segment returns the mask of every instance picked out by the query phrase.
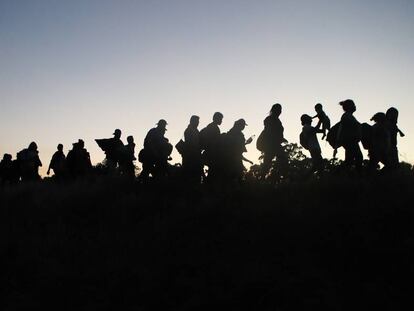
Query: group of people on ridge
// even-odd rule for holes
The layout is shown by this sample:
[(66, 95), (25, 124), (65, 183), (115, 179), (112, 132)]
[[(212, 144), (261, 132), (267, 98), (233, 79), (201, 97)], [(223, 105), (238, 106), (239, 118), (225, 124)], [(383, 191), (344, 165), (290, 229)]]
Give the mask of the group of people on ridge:
[[(300, 120), (303, 127), (299, 137), (302, 147), (309, 151), (313, 163), (312, 172), (320, 170), (324, 166), (317, 134), (322, 133), (322, 139), (326, 139), (334, 149), (334, 158), (338, 148), (343, 147), (345, 151), (345, 166), (355, 166), (357, 171), (361, 171), (363, 158), (359, 143), (369, 152), (369, 170), (377, 170), (381, 162), (386, 169), (396, 169), (399, 163), (397, 144), (397, 135), (404, 136), (398, 127), (398, 109), (391, 107), (386, 113), (378, 112), (371, 119), (373, 125), (358, 122), (353, 114), (356, 110), (355, 102), (348, 99), (339, 103), (344, 111), (340, 121), (331, 127), (330, 120), (320, 103), (315, 106), (316, 115), (312, 116), (305, 114), (301, 116)], [(182, 157), (182, 176), (188, 183), (213, 182), (219, 180), (242, 180), (245, 169), (243, 162), (254, 163), (244, 157), (246, 146), (253, 141), (253, 136), (246, 140), (243, 131), (247, 125), (244, 119), (237, 120), (229, 131), (222, 133), (220, 129), (223, 119), (223, 113), (215, 112), (211, 123), (202, 129), (198, 130), (200, 118), (195, 115), (191, 117), (188, 125), (184, 132), (184, 138), (174, 146)], [(154, 128), (150, 129), (145, 138), (143, 146), (138, 155), (138, 159), (142, 164), (142, 171), (139, 177), (144, 183), (150, 178), (168, 178), (173, 146), (165, 136), (167, 124), (162, 118)], [(271, 167), (272, 161), (276, 158), (282, 174), (289, 164), (284, 145), (287, 141), (284, 137), (284, 128), (279, 118), (282, 112), (282, 106), (278, 103), (273, 105), (264, 121), (264, 128), (256, 142), (256, 146), (263, 156), (260, 175), (264, 179)], [(40, 179), (38, 171), (42, 164), (39, 157), (37, 144), (33, 141), (28, 147), (17, 153), (17, 158), (13, 160), (11, 154), (5, 154), (0, 164), (0, 182), (28, 181)], [(92, 168), (90, 157), (83, 140), (79, 139), (65, 157), (62, 144), (58, 145), (48, 167), (47, 174), (52, 170), (57, 179), (81, 177), (88, 174)], [(105, 165), (109, 170), (117, 170), (125, 176), (135, 177), (135, 145), (133, 136), (128, 136), (126, 146), (121, 139), (122, 131), (116, 128), (112, 138), (94, 140), (106, 154)], [(318, 121), (317, 126), (312, 126), (312, 121), (315, 117)], [(205, 166), (208, 166), (207, 174), (203, 171)]]

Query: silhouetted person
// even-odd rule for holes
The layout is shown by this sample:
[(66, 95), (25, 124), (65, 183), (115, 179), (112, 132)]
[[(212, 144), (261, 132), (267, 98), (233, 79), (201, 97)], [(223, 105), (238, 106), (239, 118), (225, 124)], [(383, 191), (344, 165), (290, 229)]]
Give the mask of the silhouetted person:
[(300, 135), (300, 142), (302, 146), (309, 151), (311, 156), (312, 162), (312, 172), (318, 171), (322, 167), (322, 162), (321, 149), (317, 137), (317, 133), (324, 133), (324, 130), (320, 129), (320, 122), (316, 127), (312, 127), (311, 123), (313, 118), (306, 114), (301, 116), (302, 131)]
[(182, 164), (184, 176), (186, 180), (192, 183), (200, 183), (202, 172), (201, 148), (200, 143), (200, 134), (198, 129), (199, 121), (199, 116), (192, 116), (188, 126), (184, 132), (184, 140), (185, 146), (184, 151), (182, 155)]
[(19, 174), (23, 182), (24, 181), (28, 181), (39, 180), (40, 176), (38, 170), (42, 165), (42, 164), (38, 155), (38, 147), (35, 142), (31, 142), (28, 148), (21, 151), (17, 154), (17, 161), (19, 170)]
[(47, 175), (51, 174), (50, 173), (51, 168), (52, 169), (56, 178), (61, 178), (64, 176), (66, 168), (66, 159), (65, 155), (63, 151), (63, 145), (58, 143), (57, 150), (53, 155), (51, 160), (47, 171)]
[(147, 134), (144, 141), (144, 148), (145, 149), (141, 150), (139, 158), (143, 165), (143, 169), (140, 175), (140, 177), (143, 181), (147, 180), (150, 174), (154, 177), (165, 177), (168, 172), (168, 163), (169, 157), (172, 151), (172, 146), (169, 142), (167, 138), (164, 137), (166, 130), (167, 122), (162, 119), (158, 122), (156, 127), (151, 129)]
[(73, 149), (68, 152), (67, 159), (67, 166), (68, 172), (70, 176), (75, 178), (84, 176), (88, 174), (91, 170), (92, 166), (89, 153), (87, 151), (84, 147), (84, 141), (80, 138), (77, 143), (73, 143)]
[(12, 159), (12, 155), (5, 153), (7, 154), (4, 154), (3, 158), (0, 162), (0, 184), (8, 184), (12, 183), (17, 182), (18, 177), (18, 173), (16, 171), (16, 167), (14, 162)]
[(208, 166), (208, 180), (212, 181), (217, 178), (220, 174), (221, 169), (220, 164), (220, 153), (221, 137), (219, 125), (221, 125), (223, 118), (223, 114), (219, 112), (215, 112), (213, 116), (213, 121), (200, 131), (200, 141), (201, 147), (203, 151), (202, 156), (203, 165)]
[[(340, 125), (337, 133), (336, 142), (336, 146), (342, 146), (345, 150), (345, 165), (350, 166), (355, 165), (356, 169), (360, 171), (362, 167), (363, 157), (359, 144), (361, 137), (361, 125), (352, 114), (356, 111), (355, 103), (350, 99), (348, 99), (339, 103), (343, 107), (344, 112), (341, 118)], [(336, 156), (337, 147), (334, 153)]]
[(124, 145), (120, 138), (122, 133), (120, 129), (115, 129), (114, 134), (113, 132), (114, 137), (105, 139), (97, 139), (95, 140), (100, 147), (105, 153), (106, 157), (105, 161), (108, 168), (113, 169), (117, 167), (124, 151)]
[(322, 131), (323, 135), (321, 139), (323, 140), (326, 136), (328, 130), (329, 132), (331, 125), (330, 120), (329, 118), (323, 110), (323, 108), (322, 104), (319, 103), (315, 105), (315, 110), (317, 114), (311, 119), (316, 118), (318, 118), (318, 123), (316, 127), (316, 128), (320, 128), (321, 125), (322, 127)]
[(399, 113), (397, 109), (393, 107), (392, 107), (387, 110), (386, 115), (387, 126), (390, 134), (390, 143), (391, 143), (390, 147), (389, 156), (389, 168), (397, 168), (399, 164), (399, 157), (397, 144), (398, 144), (397, 136), (400, 135), (400, 137), (404, 137), (405, 136), (403, 132), (398, 128), (398, 117)]
[(374, 115), (370, 120), (375, 122), (371, 129), (371, 139), (369, 151), (369, 168), (372, 172), (379, 168), (379, 162), (383, 163), (387, 168), (389, 160), (389, 158), (391, 147), (391, 137), (387, 125), (386, 115), (380, 111)]
[(126, 175), (131, 177), (135, 177), (135, 166), (134, 161), (136, 160), (135, 153), (135, 145), (133, 136), (128, 136), (127, 139), (127, 145), (124, 146), (124, 150), (122, 153), (120, 160), (120, 164), (121, 172)]
[(287, 168), (287, 156), (282, 144), (288, 141), (284, 137), (284, 128), (279, 118), (282, 112), (282, 108), (280, 104), (276, 103), (272, 107), (269, 114), (264, 121), (264, 129), (260, 135), (257, 142), (257, 149), (263, 153), (262, 174), (261, 174), (263, 178), (268, 172), (272, 164), (272, 160), (276, 157), (282, 171)]
[(253, 165), (253, 162), (245, 158), (242, 153), (247, 152), (245, 145), (251, 143), (252, 139), (253, 138), (249, 138), (246, 142), (243, 132), (242, 132), (247, 124), (244, 119), (238, 119), (234, 124), (232, 128), (228, 131), (224, 137), (224, 142), (225, 160), (223, 168), (227, 173), (226, 175), (231, 179), (235, 179), (240, 181), (242, 179), (245, 168), (243, 164), (243, 160)]

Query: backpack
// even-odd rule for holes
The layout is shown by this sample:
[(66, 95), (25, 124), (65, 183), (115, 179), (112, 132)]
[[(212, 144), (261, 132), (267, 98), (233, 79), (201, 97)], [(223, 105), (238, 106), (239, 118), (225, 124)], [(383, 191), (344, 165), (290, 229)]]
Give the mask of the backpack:
[(372, 146), (372, 139), (373, 131), (372, 126), (367, 123), (362, 123), (361, 126), (361, 141), (364, 149), (369, 150)]
[(340, 122), (339, 122), (332, 126), (327, 135), (326, 140), (331, 146), (333, 148), (337, 148), (342, 146), (342, 144), (341, 143), (336, 141), (337, 140), (337, 136), (340, 125)]
[(200, 131), (199, 136), (200, 146), (202, 150), (205, 150), (209, 142), (208, 133), (207, 127), (205, 127)]
[(299, 138), (301, 146), (306, 149), (308, 150), (309, 148), (308, 142), (308, 138), (307, 138), (305, 133), (302, 131), (300, 134)]
[(186, 146), (187, 146), (186, 142), (181, 139), (180, 140), (175, 146), (175, 147), (179, 153), (179, 154), (184, 155), (186, 152), (186, 148), (187, 150)]
[(256, 146), (257, 150), (261, 151), (259, 152), (264, 152), (265, 150), (265, 145), (266, 145), (265, 141), (265, 137), (264, 130), (263, 130), (258, 137), (256, 142)]

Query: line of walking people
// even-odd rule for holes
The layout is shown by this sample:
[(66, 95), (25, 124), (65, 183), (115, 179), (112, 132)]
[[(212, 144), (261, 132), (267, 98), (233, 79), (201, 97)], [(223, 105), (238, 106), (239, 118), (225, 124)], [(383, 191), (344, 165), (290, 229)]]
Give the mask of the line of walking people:
[[(301, 116), (302, 131), (299, 136), (300, 143), (310, 154), (313, 163), (312, 172), (322, 169), (323, 161), (317, 134), (322, 133), (321, 140), (326, 139), (334, 150), (334, 158), (339, 147), (345, 148), (345, 166), (354, 166), (358, 172), (362, 169), (363, 158), (359, 143), (369, 152), (369, 170), (376, 171), (381, 163), (389, 170), (397, 168), (399, 163), (397, 143), (397, 135), (404, 136), (398, 127), (398, 110), (392, 106), (386, 113), (378, 112), (371, 119), (373, 125), (358, 122), (353, 114), (356, 110), (356, 105), (352, 100), (348, 99), (339, 103), (344, 110), (340, 122), (331, 127), (331, 123), (321, 104), (315, 105), (315, 116), (305, 114)], [(223, 119), (223, 113), (215, 112), (212, 121), (204, 129), (198, 130), (200, 118), (195, 115), (191, 117), (182, 139), (174, 146), (182, 157), (181, 175), (185, 181), (192, 183), (238, 180), (243, 178), (245, 168), (243, 162), (254, 163), (242, 155), (247, 151), (246, 145), (252, 143), (254, 136), (246, 139), (243, 132), (248, 123), (243, 119), (237, 120), (229, 131), (222, 133), (220, 129)], [(146, 182), (151, 178), (162, 179), (170, 177), (171, 171), (169, 162), (174, 147), (165, 136), (167, 124), (162, 118), (154, 128), (150, 129), (145, 138), (143, 146), (138, 155), (138, 159), (142, 164), (142, 171), (139, 177), (139, 181)], [(277, 103), (272, 106), (268, 115), (264, 120), (264, 128), (256, 142), (256, 148), (262, 153), (263, 159), (260, 172), (260, 178), (266, 178), (275, 157), (279, 165), (281, 174), (288, 169), (288, 158), (284, 146), (287, 142), (284, 136), (284, 128), (279, 118), (282, 112), (282, 106)], [(83, 140), (79, 139), (65, 157), (62, 144), (58, 145), (48, 167), (47, 174), (52, 170), (57, 179), (76, 178), (89, 174), (92, 169), (91, 159)], [(37, 144), (33, 141), (28, 147), (17, 153), (17, 158), (13, 160), (11, 154), (5, 154), (0, 164), (0, 181), (5, 182), (14, 182), (40, 179), (38, 171), (42, 164), (39, 157)], [(116, 128), (112, 138), (94, 140), (106, 154), (105, 167), (110, 171), (117, 171), (126, 176), (135, 177), (135, 145), (133, 136), (128, 136), (126, 146), (121, 139), (122, 131)], [(314, 118), (318, 121), (316, 126), (311, 126)], [(205, 173), (204, 166), (208, 168)]]

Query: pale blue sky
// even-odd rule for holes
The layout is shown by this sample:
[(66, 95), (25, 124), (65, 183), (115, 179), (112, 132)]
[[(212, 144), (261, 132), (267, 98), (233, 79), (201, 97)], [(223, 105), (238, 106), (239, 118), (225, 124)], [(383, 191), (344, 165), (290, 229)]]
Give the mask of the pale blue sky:
[[(274, 102), (283, 104), (282, 118), (289, 141), (297, 141), (301, 128), (299, 118), (302, 113), (312, 114), (314, 103), (321, 102), (334, 124), (342, 113), (337, 101), (349, 98), (355, 99), (358, 110), (355, 116), (362, 122), (368, 121), (374, 113), (395, 105), (400, 111), (400, 126), (408, 135), (399, 144), (402, 160), (414, 162), (413, 124), (414, 110), (412, 103), (414, 80), (414, 1), (243, 1), (196, 1), (87, 1), (0, 1), (0, 155), (6, 152), (14, 154), (34, 140), (38, 143), (41, 157), (46, 167), (58, 143), (64, 143), (66, 152), (79, 137), (84, 139), (95, 163), (103, 160), (104, 155), (95, 144), (94, 138), (110, 137), (115, 128), (122, 128), (125, 137), (131, 134), (135, 136), (138, 152), (146, 132), (162, 117), (169, 122), (167, 135), (174, 144), (179, 140), (192, 114), (199, 114), (202, 127), (209, 122), (214, 111), (222, 111), (225, 116), (222, 128), (225, 132), (237, 118), (244, 117), (249, 125), (245, 131), (246, 136), (260, 133), (263, 119)], [(246, 155), (256, 162), (258, 156), (253, 144)], [(331, 150), (323, 143), (325, 156), (331, 156)]]

